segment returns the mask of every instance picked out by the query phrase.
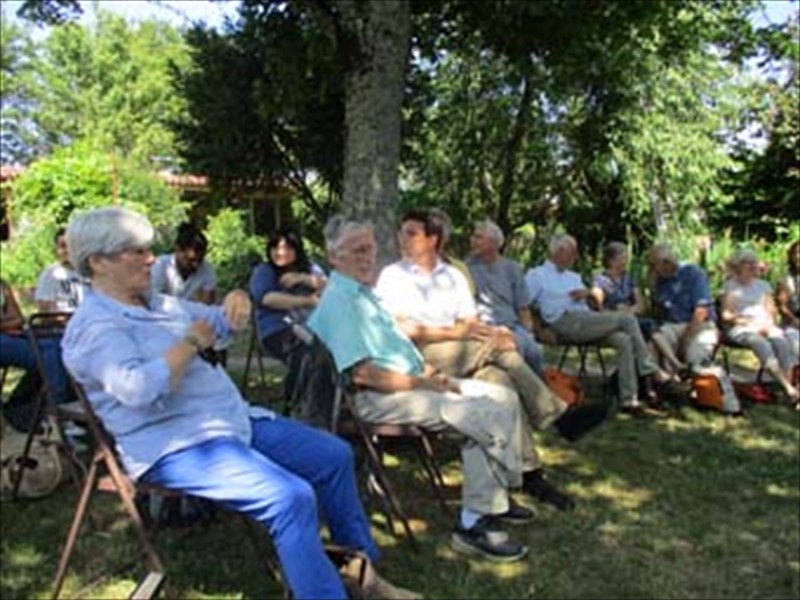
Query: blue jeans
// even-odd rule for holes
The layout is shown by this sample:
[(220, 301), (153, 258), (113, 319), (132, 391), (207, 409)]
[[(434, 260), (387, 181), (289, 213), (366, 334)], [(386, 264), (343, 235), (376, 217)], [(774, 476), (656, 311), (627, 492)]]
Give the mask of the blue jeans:
[[(3, 406), (3, 415), (16, 430), (27, 432), (34, 407), (34, 401), (40, 384), (35, 355), (28, 337), (22, 334), (14, 335), (2, 333), (0, 337), (0, 367), (13, 366), (26, 370), (25, 374), (12, 392), (9, 399)], [(41, 354), (49, 391), (49, 401), (58, 405), (69, 400), (69, 380), (61, 358), (60, 340), (52, 338), (38, 340), (39, 350)]]
[(352, 450), (347, 443), (334, 436), (293, 420), (277, 417), (251, 420), (253, 436), (250, 446), (233, 437), (216, 438), (162, 457), (143, 475), (142, 480), (218, 502), (262, 523), (267, 527), (278, 555), (284, 575), (294, 598), (347, 598), (337, 570), (327, 557), (320, 539), (317, 503), (325, 516), (334, 543), (362, 550), (375, 562), (377, 551), (357, 490)]
[(541, 378), (543, 377), (543, 359), (541, 346), (534, 337), (533, 334), (520, 324), (515, 324), (513, 328), (518, 353), (522, 355), (527, 365)]

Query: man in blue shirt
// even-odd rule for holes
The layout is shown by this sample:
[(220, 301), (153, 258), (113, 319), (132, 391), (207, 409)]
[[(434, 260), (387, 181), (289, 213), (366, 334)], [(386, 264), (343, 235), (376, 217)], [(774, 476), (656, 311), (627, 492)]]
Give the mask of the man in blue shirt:
[(523, 485), (522, 436), (526, 434), (517, 397), (510, 389), (480, 381), (452, 379), (433, 371), (373, 292), (377, 250), (372, 228), (367, 224), (335, 217), (326, 228), (326, 243), (330, 259), (335, 269), (315, 310), (308, 321), (309, 326), (329, 348), (340, 372), (347, 372), (359, 390), (355, 397), (356, 410), (366, 422), (413, 424), (432, 430), (452, 429), (463, 435), (462, 455), (463, 465), (462, 514), (451, 539), (454, 549), (499, 562), (517, 561), (526, 555), (527, 547), (510, 541), (500, 527), (502, 522), (521, 523), (530, 521), (533, 513), (511, 501), (508, 490)]
[(673, 250), (667, 244), (657, 244), (648, 252), (648, 263), (654, 283), (653, 303), (661, 310), (663, 323), (653, 337), (653, 342), (675, 373), (689, 369), (694, 370), (709, 363), (720, 337), (715, 322), (716, 315), (707, 276), (698, 266), (691, 264), (680, 264)]

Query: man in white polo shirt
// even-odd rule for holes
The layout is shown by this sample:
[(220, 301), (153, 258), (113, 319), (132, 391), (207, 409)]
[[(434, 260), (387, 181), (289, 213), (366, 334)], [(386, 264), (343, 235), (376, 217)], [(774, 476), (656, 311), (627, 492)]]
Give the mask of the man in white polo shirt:
[[(620, 404), (623, 411), (639, 415), (645, 410), (638, 398), (638, 376), (645, 377), (660, 373), (658, 366), (650, 357), (635, 317), (627, 313), (591, 311), (587, 303), (589, 291), (583, 283), (579, 274), (569, 269), (577, 260), (578, 248), (576, 240), (568, 234), (557, 234), (551, 240), (549, 246), (549, 260), (535, 268), (529, 269), (525, 277), (532, 301), (537, 307), (543, 319), (566, 342), (580, 344), (588, 343), (607, 344), (616, 349), (618, 360), (618, 375)], [(665, 374), (660, 374), (660, 378), (666, 378)]]
[(87, 282), (73, 267), (70, 261), (65, 232), (65, 228), (61, 227), (56, 232), (54, 239), (57, 262), (47, 267), (39, 276), (35, 293), (35, 298), (38, 308), (42, 312), (74, 312), (84, 297), (87, 286)]
[(153, 293), (161, 293), (207, 304), (213, 304), (216, 299), (217, 278), (212, 265), (205, 258), (208, 246), (207, 238), (194, 224), (186, 222), (179, 226), (174, 246), (174, 253), (159, 256), (151, 268)]
[[(567, 407), (530, 368), (517, 350), (513, 332), (507, 328), (483, 323), (478, 319), (477, 308), (464, 275), (457, 269), (441, 260), (439, 254), (443, 240), (442, 224), (427, 210), (412, 210), (404, 215), (398, 237), (403, 259), (382, 269), (375, 291), (386, 309), (394, 316), (403, 332), (418, 346), (425, 360), (441, 372), (453, 377), (489, 378), (516, 391), (531, 426), (541, 430), (553, 426), (562, 436), (572, 442), (603, 421), (607, 408), (604, 404)], [(572, 499), (556, 488), (545, 478), (543, 469), (537, 468), (525, 474), (524, 489), (539, 499), (566, 511), (574, 505)], [(528, 434), (525, 452), (535, 454)]]

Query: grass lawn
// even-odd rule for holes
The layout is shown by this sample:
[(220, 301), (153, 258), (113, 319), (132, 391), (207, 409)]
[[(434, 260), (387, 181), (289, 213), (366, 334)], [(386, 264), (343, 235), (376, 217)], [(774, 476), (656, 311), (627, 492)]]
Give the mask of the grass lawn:
[[(390, 455), (388, 464), (420, 542), (416, 549), (399, 533), (391, 536), (375, 499), (366, 499), (382, 554), (380, 570), (391, 580), (423, 593), (427, 598), (800, 598), (800, 415), (783, 405), (750, 407), (744, 420), (684, 407), (661, 419), (635, 419), (619, 414), (580, 442), (571, 445), (550, 432), (534, 434), (551, 478), (578, 499), (577, 509), (567, 513), (517, 497), (538, 512), (534, 524), (510, 529), (511, 536), (530, 545), (526, 560), (510, 565), (495, 565), (462, 557), (448, 547), (451, 518), (444, 516), (412, 459)], [(168, 567), (164, 598), (251, 598), (280, 597), (281, 587), (264, 575), (242, 523), (223, 514), (209, 525), (160, 531), (155, 541)], [(0, 594), (5, 598), (46, 598), (77, 496), (68, 484), (47, 499), (2, 504), (2, 541)], [(100, 497), (94, 506), (98, 528), (84, 527), (62, 597), (125, 598), (144, 572), (137, 540), (113, 497)], [(457, 513), (460, 481), (457, 447), (445, 442), (437, 449), (444, 464), (452, 513)], [(266, 394), (273, 397), (279, 388), (279, 373), (272, 369)], [(241, 344), (232, 350), (231, 370), (241, 373)], [(251, 388), (248, 393), (263, 395), (264, 390)]]

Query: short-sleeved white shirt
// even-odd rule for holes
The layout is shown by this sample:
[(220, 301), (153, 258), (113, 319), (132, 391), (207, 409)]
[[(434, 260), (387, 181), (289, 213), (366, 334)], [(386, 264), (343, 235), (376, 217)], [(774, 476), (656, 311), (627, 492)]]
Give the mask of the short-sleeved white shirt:
[(399, 261), (384, 268), (379, 277), (375, 290), (384, 307), (396, 318), (402, 318), (421, 325), (448, 327), (454, 325), (457, 320), (475, 317), (478, 313), (465, 276), (458, 269), (439, 260), (431, 273), (423, 273), (418, 266), (408, 261)]
[(732, 296), (733, 311), (738, 315), (751, 318), (755, 321), (754, 325), (770, 325), (774, 321), (765, 304), (764, 299), (772, 296), (772, 289), (769, 283), (761, 279), (755, 279), (745, 286), (735, 279), (729, 279), (724, 283), (723, 290), (724, 294)]
[(577, 289), (584, 289), (585, 287), (579, 274), (570, 270), (559, 271), (549, 259), (543, 264), (535, 268), (529, 269), (525, 276), (525, 281), (529, 289), (531, 300), (537, 307), (544, 321), (551, 324), (556, 322), (567, 312), (584, 312), (589, 310), (588, 306), (584, 300), (573, 300), (569, 293)]
[(79, 275), (76, 271), (61, 264), (57, 263), (51, 265), (44, 270), (39, 277), (35, 293), (35, 300), (39, 302), (55, 302), (55, 311), (73, 312), (83, 299), (87, 286), (85, 279)]
[(212, 264), (205, 260), (201, 263), (197, 271), (185, 279), (181, 276), (176, 263), (174, 254), (160, 255), (151, 268), (153, 293), (161, 293), (197, 302), (199, 292), (206, 292), (216, 290), (217, 280)]

